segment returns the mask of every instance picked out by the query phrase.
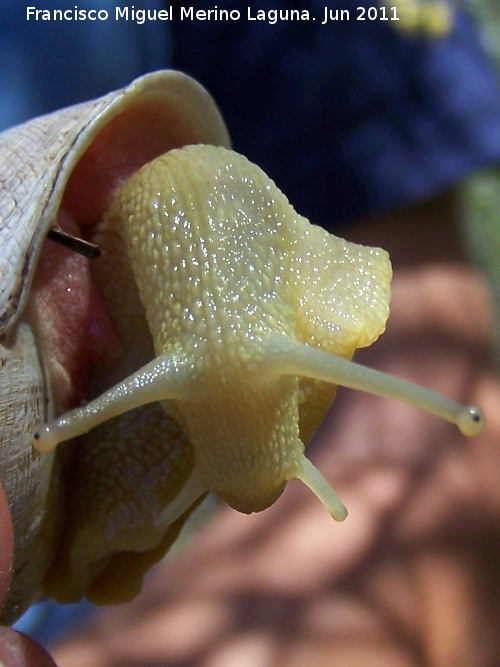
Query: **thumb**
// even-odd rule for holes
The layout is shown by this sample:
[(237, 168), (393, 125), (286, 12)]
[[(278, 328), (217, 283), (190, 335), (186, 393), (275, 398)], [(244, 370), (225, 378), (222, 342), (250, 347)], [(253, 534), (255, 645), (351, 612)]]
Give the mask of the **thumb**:
[[(27, 636), (5, 627), (0, 627), (0, 666), (5, 667), (55, 667), (55, 664), (46, 652)], [(14, 534), (12, 518), (7, 499), (3, 487), (0, 482), (0, 612), (6, 601), (11, 583), (13, 572), (14, 540)]]

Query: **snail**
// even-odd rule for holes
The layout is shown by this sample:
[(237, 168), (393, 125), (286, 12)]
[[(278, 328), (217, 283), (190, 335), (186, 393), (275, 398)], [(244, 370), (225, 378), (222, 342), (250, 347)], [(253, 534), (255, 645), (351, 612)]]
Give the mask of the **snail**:
[[(191, 512), (210, 490), (240, 512), (262, 511), (281, 495), (289, 478), (298, 477), (315, 493), (336, 521), (346, 519), (347, 511), (327, 481), (305, 456), (305, 448), (341, 385), (405, 400), (454, 422), (466, 436), (480, 432), (484, 420), (479, 408), (461, 405), (408, 382), (353, 363), (355, 349), (372, 344), (384, 330), (389, 311), (391, 268), (387, 252), (338, 239), (299, 215), (269, 177), (261, 169), (230, 149), (228, 136), (214, 102), (198, 84), (179, 72), (152, 73), (110, 96), (30, 122), (3, 135), (4, 143), (19, 137), (42, 141), (40, 127), (53, 127), (53, 135), (33, 150), (34, 163), (14, 150), (30, 179), (22, 186), (31, 196), (19, 199), (19, 165), (3, 196), (12, 204), (0, 230), (12, 247), (1, 262), (2, 366), (0, 373), (3, 470), (26, 468), (26, 476), (11, 483), (3, 475), (17, 523), (16, 584), (8, 613), (11, 617), (42, 593), (64, 603), (85, 597), (101, 605), (129, 600), (139, 592), (144, 572), (168, 550)], [(102, 256), (89, 261), (44, 239), (56, 221), (69, 232), (86, 238), (73, 243), (101, 248)], [(30, 520), (16, 517), (29, 510)], [(25, 500), (16, 505), (26, 486)]]

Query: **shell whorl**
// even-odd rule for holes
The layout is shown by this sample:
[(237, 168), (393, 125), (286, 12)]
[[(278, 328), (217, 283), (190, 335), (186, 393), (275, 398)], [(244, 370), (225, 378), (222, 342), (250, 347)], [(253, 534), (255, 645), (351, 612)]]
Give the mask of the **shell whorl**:
[[(162, 71), (149, 74), (134, 81), (127, 87), (90, 101), (36, 118), (0, 134), (0, 369), (1, 477), (9, 498), (15, 525), (15, 578), (1, 621), (10, 623), (29, 603), (40, 596), (47, 569), (54, 558), (63, 517), (60, 506), (64, 496), (65, 474), (60, 473), (60, 454), (40, 457), (31, 447), (30, 432), (37, 421), (53, 416), (54, 402), (64, 409), (70, 407), (63, 396), (53, 400), (50, 384), (52, 357), (51, 342), (46, 340), (47, 326), (43, 327), (43, 308), (34, 306), (33, 287), (48, 230), (57, 222), (72, 182), (71, 197), (79, 204), (82, 181), (91, 192), (92, 215), (99, 217), (113, 188), (144, 162), (174, 147), (201, 141), (229, 146), (229, 139), (224, 123), (212, 98), (197, 82), (180, 72)], [(77, 224), (86, 224), (89, 205), (81, 213)]]

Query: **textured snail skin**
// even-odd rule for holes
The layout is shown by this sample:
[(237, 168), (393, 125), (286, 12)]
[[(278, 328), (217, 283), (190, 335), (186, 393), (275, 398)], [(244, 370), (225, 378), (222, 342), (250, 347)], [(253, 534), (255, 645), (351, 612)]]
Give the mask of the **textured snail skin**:
[[(244, 512), (260, 511), (275, 501), (290, 477), (301, 477), (320, 494), (335, 518), (344, 519), (347, 513), (331, 489), (304, 456), (304, 445), (318, 426), (335, 393), (335, 385), (299, 377), (291, 364), (295, 348), (310, 346), (349, 360), (356, 348), (371, 344), (383, 330), (388, 313), (391, 271), (386, 251), (356, 245), (335, 237), (298, 215), (269, 177), (242, 156), (222, 148), (198, 145), (168, 152), (142, 168), (118, 191), (93, 239), (103, 248), (103, 256), (92, 265), (126, 354), (104, 370), (95, 392), (104, 396), (76, 413), (65, 414), (57, 424), (82, 425), (81, 432), (96, 426), (89, 414), (102, 424), (91, 430), (77, 449), (65, 540), (45, 587), (50, 595), (67, 602), (84, 594), (99, 603), (129, 598), (140, 589), (142, 570), (168, 546), (179, 523), (207, 491), (214, 491), (234, 508)], [(134, 385), (106, 393), (110, 386), (139, 371), (145, 364), (146, 370)], [(108, 417), (146, 402), (140, 413), (128, 411), (109, 421)]]
[(125, 353), (98, 374), (97, 399), (35, 430), (34, 445), (42, 451), (52, 451), (59, 442), (87, 434), (77, 450), (66, 533), (45, 589), (54, 598), (68, 602), (84, 595), (97, 602), (115, 602), (133, 597), (140, 589), (143, 571), (168, 548), (188, 515), (207, 491), (213, 491), (236, 510), (248, 513), (265, 509), (279, 497), (289, 479), (297, 477), (310, 487), (336, 520), (346, 519), (347, 511), (332, 488), (306, 457), (303, 450), (323, 418), (339, 384), (409, 401), (454, 422), (466, 435), (475, 435), (484, 425), (478, 408), (463, 406), (413, 384), (350, 362), (356, 348), (369, 345), (383, 332), (389, 309), (391, 267), (386, 251), (350, 243), (332, 235), (298, 215), (270, 178), (241, 155), (220, 147), (197, 145), (170, 151), (143, 166), (116, 193), (94, 238), (104, 250), (103, 260), (96, 264), (96, 275)]

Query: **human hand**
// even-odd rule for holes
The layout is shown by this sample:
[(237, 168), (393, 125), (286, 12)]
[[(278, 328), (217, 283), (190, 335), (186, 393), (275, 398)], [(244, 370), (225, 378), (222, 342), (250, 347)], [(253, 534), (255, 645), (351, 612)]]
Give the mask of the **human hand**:
[[(0, 627), (0, 666), (5, 667), (55, 667), (55, 663), (46, 652), (29, 637), (6, 627)], [(13, 562), (14, 535), (11, 515), (8, 504), (2, 485), (0, 483), (0, 612), (4, 605), (9, 589), (13, 572), (12, 566)]]

